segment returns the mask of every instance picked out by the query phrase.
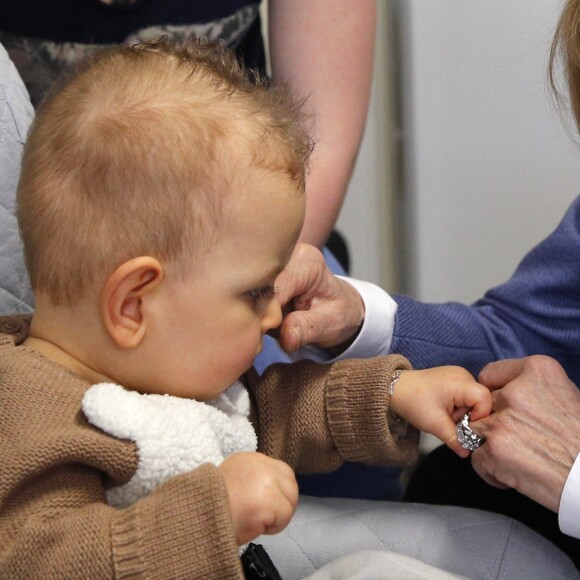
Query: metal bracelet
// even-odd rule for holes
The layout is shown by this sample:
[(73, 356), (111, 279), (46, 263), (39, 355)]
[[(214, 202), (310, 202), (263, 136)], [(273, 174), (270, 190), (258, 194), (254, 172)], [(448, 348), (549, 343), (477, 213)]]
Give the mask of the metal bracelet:
[[(401, 376), (405, 369), (399, 369), (394, 372), (388, 391), (391, 398), (391, 400), (394, 393), (394, 388), (396, 384), (399, 380)], [(405, 420), (390, 409), (391, 414), (394, 420), (398, 422)]]

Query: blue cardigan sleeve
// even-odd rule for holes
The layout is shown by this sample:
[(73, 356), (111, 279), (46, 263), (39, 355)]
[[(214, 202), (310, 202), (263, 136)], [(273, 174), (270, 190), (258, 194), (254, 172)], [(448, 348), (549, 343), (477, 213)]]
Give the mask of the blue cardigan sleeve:
[(417, 369), (447, 364), (456, 364), (466, 367), (475, 374), (487, 363), (493, 360), (539, 354), (551, 355), (562, 364), (573, 381), (580, 386), (580, 196), (570, 207), (557, 229), (525, 257), (510, 280), (486, 293), (484, 297), (470, 306), (457, 303), (432, 304), (421, 303), (404, 296), (395, 296), (398, 306), (391, 350), (406, 356)]

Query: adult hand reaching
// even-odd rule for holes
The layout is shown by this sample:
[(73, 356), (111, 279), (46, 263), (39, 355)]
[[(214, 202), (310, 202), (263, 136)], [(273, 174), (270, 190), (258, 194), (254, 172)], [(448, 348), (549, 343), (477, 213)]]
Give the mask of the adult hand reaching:
[(282, 348), (287, 352), (294, 352), (300, 347), (312, 344), (325, 348), (338, 350), (347, 346), (356, 337), (364, 321), (365, 311), (363, 300), (358, 293), (351, 285), (337, 277), (329, 270), (320, 251), (306, 244), (298, 244), (288, 264), (276, 281), (277, 296), (285, 313), (283, 321), (276, 334)]
[(472, 464), (479, 475), (492, 486), (513, 488), (552, 511), (558, 511), (561, 496), (567, 477), (580, 450), (580, 392), (568, 378), (560, 364), (547, 356), (533, 356), (521, 359), (498, 361), (487, 365), (479, 375), (479, 382), (492, 390), (493, 406), (494, 411), (491, 415), (472, 424), (474, 431), (486, 437), (488, 441), (472, 454)]

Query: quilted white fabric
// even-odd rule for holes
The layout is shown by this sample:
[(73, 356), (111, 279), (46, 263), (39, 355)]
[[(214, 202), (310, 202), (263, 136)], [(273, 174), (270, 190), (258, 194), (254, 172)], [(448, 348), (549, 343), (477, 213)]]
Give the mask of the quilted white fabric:
[(141, 394), (111, 383), (101, 383), (93, 386), (85, 393), (82, 403), (82, 410), (90, 423), (114, 437), (136, 442), (139, 462), (137, 471), (127, 484), (108, 490), (108, 500), (111, 505), (124, 508), (147, 495), (162, 483), (179, 474), (188, 472), (208, 462), (218, 465), (231, 453), (242, 451), (255, 451), (257, 447), (257, 436), (249, 420), (249, 396), (244, 386), (238, 380), (216, 399), (204, 403), (189, 399), (165, 395)]

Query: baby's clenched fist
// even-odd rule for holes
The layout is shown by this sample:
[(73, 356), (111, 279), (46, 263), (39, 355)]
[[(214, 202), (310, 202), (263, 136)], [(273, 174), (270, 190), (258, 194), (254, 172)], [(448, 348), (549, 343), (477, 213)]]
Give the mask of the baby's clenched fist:
[(224, 478), (231, 508), (236, 540), (239, 545), (245, 544), (262, 534), (274, 534), (284, 530), (294, 513), (298, 500), (298, 487), (293, 470), (285, 463), (257, 452), (241, 452), (232, 454), (221, 463), (219, 470)]

